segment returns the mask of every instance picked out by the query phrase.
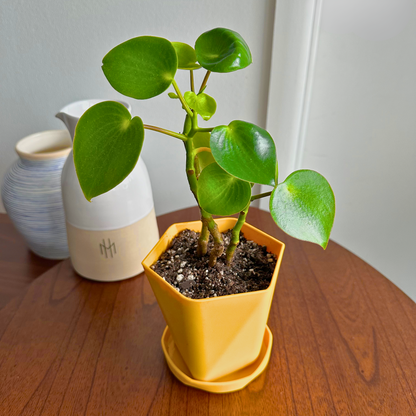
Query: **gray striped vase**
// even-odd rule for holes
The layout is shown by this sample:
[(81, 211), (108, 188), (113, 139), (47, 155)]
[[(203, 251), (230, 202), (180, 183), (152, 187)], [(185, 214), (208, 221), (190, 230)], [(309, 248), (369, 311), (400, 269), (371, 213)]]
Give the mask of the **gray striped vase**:
[(39, 256), (51, 259), (63, 259), (69, 257), (64, 213), (62, 201), (61, 186), (61, 172), (72, 145), (69, 133), (64, 130), (51, 130), (28, 136), (17, 143), (16, 148), (19, 158), (9, 169), (5, 176), (2, 188), (2, 199), (7, 212), (18, 231), (23, 235), (30, 250)]

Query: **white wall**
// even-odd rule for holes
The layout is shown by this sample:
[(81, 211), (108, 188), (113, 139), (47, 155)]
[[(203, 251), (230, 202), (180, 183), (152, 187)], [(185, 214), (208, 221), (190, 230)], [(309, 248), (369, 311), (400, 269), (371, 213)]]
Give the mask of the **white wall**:
[[(29, 1), (3, 0), (0, 5), (0, 182), (12, 160), (17, 158), (14, 152), (15, 143), (24, 136), (40, 131), (65, 127), (54, 116), (63, 106), (73, 101), (90, 98), (120, 98), (107, 82), (101, 70), (101, 60), (110, 49), (128, 39), (142, 35), (152, 35), (165, 37), (172, 41), (182, 41), (192, 45), (200, 34), (215, 27), (227, 27), (240, 33), (250, 46), (253, 56), (253, 65), (242, 71), (222, 75), (212, 74), (207, 92), (217, 100), (218, 113), (206, 124), (211, 126), (228, 123), (234, 119), (250, 121), (265, 127), (275, 1), (271, 0), (242, 0), (178, 1), (156, 0), (149, 1), (127, 0), (81, 0), (61, 1), (43, 0)], [(147, 132), (142, 154), (152, 181), (156, 210), (160, 214), (193, 205), (194, 201), (189, 191), (184, 171), (184, 153), (182, 143), (175, 139), (152, 132)], [(164, 95), (144, 101), (127, 100), (133, 105), (133, 114), (138, 115), (147, 123), (178, 131), (182, 129), (183, 113), (179, 104)], [(188, 72), (178, 71), (177, 81), (184, 92), (188, 89)], [(198, 70), (196, 76), (200, 83), (205, 71)], [(5, 208), (0, 204), (0, 212)]]
[[(281, 34), (298, 47), (286, 52), (275, 44), (272, 71), (268, 129), (276, 134), (277, 145), (282, 144), (283, 156), (288, 156), (290, 163), (283, 163), (283, 170), (306, 168), (317, 170), (327, 177), (335, 192), (337, 209), (332, 238), (368, 262), (390, 279), (411, 297), (416, 300), (416, 81), (416, 5), (410, 0), (305, 0), (299, 1), (281, 0), (283, 16), (279, 15), (279, 4), (276, 10), (276, 17), (288, 19), (290, 28)], [(317, 13), (307, 15), (296, 31), (300, 15), (295, 16), (293, 3), (302, 4)], [(295, 83), (288, 75), (297, 62), (301, 77)], [(284, 99), (290, 89), (296, 94), (293, 102)], [(286, 101), (286, 119), (280, 123), (275, 120), (282, 116)], [(278, 62), (285, 52), (287, 60), (285, 65)]]

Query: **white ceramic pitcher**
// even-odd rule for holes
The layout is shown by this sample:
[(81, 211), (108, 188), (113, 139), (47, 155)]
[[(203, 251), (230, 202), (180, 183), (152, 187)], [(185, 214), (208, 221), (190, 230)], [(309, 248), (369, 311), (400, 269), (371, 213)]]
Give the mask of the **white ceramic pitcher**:
[[(154, 208), (151, 186), (147, 170), (144, 161), (140, 158), (131, 174), (121, 183), (110, 191), (93, 199), (92, 202), (88, 202), (83, 195), (75, 170), (72, 151), (68, 157), (62, 172), (62, 192), (66, 221), (69, 251), (74, 269), (81, 275), (90, 279), (101, 281), (113, 281), (126, 279), (142, 272), (141, 262), (157, 242), (159, 237)], [(104, 100), (85, 100), (72, 103), (64, 107), (56, 116), (65, 123), (73, 140), (76, 125), (82, 114), (93, 105)], [(124, 102), (120, 101), (130, 112), (130, 105)]]

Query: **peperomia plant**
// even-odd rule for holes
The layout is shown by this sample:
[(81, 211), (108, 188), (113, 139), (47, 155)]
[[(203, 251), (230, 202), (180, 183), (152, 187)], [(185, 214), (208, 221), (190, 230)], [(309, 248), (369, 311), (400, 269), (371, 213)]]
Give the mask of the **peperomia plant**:
[[(335, 199), (331, 188), (325, 178), (315, 171), (307, 170), (295, 171), (282, 182), (278, 183), (278, 166), (274, 141), (267, 131), (251, 123), (235, 120), (227, 126), (200, 127), (198, 115), (207, 122), (216, 111), (216, 101), (205, 92), (210, 74), (231, 72), (245, 68), (252, 63), (251, 51), (239, 33), (223, 28), (217, 28), (202, 34), (197, 40), (194, 48), (186, 44), (157, 37), (144, 36), (131, 39), (115, 47), (103, 59), (103, 72), (114, 89), (126, 96), (141, 100), (154, 97), (164, 92), (172, 85), (175, 92), (169, 92), (169, 97), (178, 101), (186, 113), (183, 131), (178, 133), (158, 127), (144, 124), (139, 117), (131, 117), (129, 112), (122, 104), (111, 101), (99, 103), (87, 110), (80, 119), (76, 128), (74, 144), (74, 161), (80, 184), (85, 196), (89, 200), (112, 189), (126, 178), (133, 169), (138, 160), (144, 139), (144, 129), (153, 130), (171, 136), (184, 142), (186, 154), (186, 173), (190, 188), (197, 201), (201, 215), (202, 226), (197, 252), (201, 257), (207, 253), (209, 234), (213, 237), (214, 245), (210, 255), (209, 264), (213, 267), (224, 250), (224, 240), (212, 215), (226, 216), (239, 213), (226, 254), (227, 264), (231, 263), (239, 240), (240, 230), (245, 221), (251, 201), (270, 195), (270, 211), (274, 220), (281, 229), (293, 237), (319, 244), (326, 249), (335, 214)], [(190, 74), (190, 90), (182, 94), (174, 79), (177, 69), (188, 70)], [(207, 70), (199, 90), (195, 90), (194, 71), (202, 67)], [(262, 194), (252, 195), (253, 184), (270, 185), (274, 190)]]

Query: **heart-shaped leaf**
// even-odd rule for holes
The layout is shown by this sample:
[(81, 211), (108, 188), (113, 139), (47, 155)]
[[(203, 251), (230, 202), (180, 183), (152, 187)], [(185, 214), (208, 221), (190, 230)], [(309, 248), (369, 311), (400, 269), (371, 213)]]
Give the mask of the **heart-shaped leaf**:
[(195, 110), (199, 114), (200, 114), (205, 121), (209, 120), (216, 111), (216, 101), (210, 96), (204, 93), (196, 94), (191, 91), (187, 91), (184, 95), (185, 100), (191, 109)]
[(325, 178), (317, 172), (309, 170), (300, 170), (294, 172), (282, 183), (277, 186), (271, 194), (270, 203), (270, 208), (271, 214), (274, 220), (279, 227), (288, 234), (295, 238), (315, 243), (322, 246), (325, 249), (327, 245), (334, 220), (335, 212), (335, 200), (333, 192), (329, 184)]
[(238, 33), (228, 29), (220, 28), (216, 28), (202, 34), (196, 41), (195, 48), (197, 59), (201, 66), (208, 70), (221, 73), (232, 72), (246, 67), (251, 64), (252, 60), (251, 53), (248, 46), (242, 37)]
[(217, 215), (231, 215), (244, 209), (250, 201), (251, 195), (251, 188), (248, 182), (242, 181), (228, 174), (215, 163), (212, 163), (201, 172), (198, 182), (198, 200), (201, 207), (210, 214)]
[(179, 42), (172, 42), (177, 54), (178, 58), (178, 69), (187, 70), (195, 70), (201, 68), (201, 67), (197, 62), (196, 54), (194, 49), (189, 45), (185, 43)]
[(171, 42), (163, 38), (148, 36), (143, 36), (128, 40), (112, 49), (103, 59), (103, 72), (113, 88), (122, 94), (137, 99), (147, 99), (158, 95), (165, 91), (171, 84), (176, 72), (178, 60), (176, 52)]
[(82, 190), (87, 201), (112, 189), (124, 180), (134, 168), (138, 160), (142, 148), (144, 137), (144, 130), (142, 120), (138, 117), (131, 118), (129, 111), (120, 103), (109, 101), (95, 104), (83, 114), (76, 127), (73, 149), (75, 167)]
[(251, 182), (274, 186), (277, 180), (277, 164), (275, 144), (273, 140), (267, 131), (253, 124), (242, 121), (233, 121), (227, 126), (217, 126), (211, 133), (210, 146), (215, 160), (222, 168), (230, 174), (240, 179)]
[[(194, 135), (193, 140), (194, 148), (196, 149), (200, 147), (210, 147), (209, 143), (210, 141), (210, 133), (204, 132), (198, 132)], [(215, 160), (210, 152), (201, 152), (197, 154), (197, 161), (199, 165), (199, 172), (212, 163), (215, 163)]]

